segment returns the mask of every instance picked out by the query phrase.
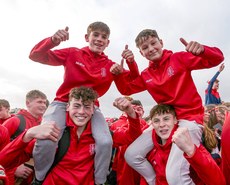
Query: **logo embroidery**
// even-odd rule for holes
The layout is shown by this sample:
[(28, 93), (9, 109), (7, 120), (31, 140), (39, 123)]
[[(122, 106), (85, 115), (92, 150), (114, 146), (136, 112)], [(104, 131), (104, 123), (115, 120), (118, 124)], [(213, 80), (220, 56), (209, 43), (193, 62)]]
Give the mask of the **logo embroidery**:
[(169, 78), (170, 77), (174, 75), (174, 71), (172, 67), (170, 65), (167, 70)]
[(106, 76), (106, 69), (105, 68), (101, 68), (101, 76), (104, 77)]
[(80, 66), (84, 67), (86, 66), (82, 63), (77, 61), (74, 63)]
[(94, 155), (95, 153), (95, 144), (90, 144), (89, 147), (89, 151), (90, 155)]
[(147, 81), (146, 79), (146, 83), (148, 83), (152, 81), (152, 79), (148, 79)]

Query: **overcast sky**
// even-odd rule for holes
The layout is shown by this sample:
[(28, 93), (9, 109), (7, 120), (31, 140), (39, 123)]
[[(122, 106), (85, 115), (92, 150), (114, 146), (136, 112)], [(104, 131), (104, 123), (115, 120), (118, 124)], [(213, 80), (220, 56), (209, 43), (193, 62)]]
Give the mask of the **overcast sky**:
[[(28, 56), (33, 46), (46, 37), (51, 36), (59, 29), (63, 29), (69, 25), (70, 40), (62, 44), (58, 48), (71, 47), (73, 46), (81, 48), (87, 44), (84, 39), (84, 35), (87, 27), (91, 22), (100, 21), (107, 23), (111, 30), (110, 43), (109, 47), (105, 50), (105, 54), (111, 59), (116, 62), (120, 62), (123, 49), (126, 43), (132, 49), (140, 70), (142, 70), (148, 66), (148, 61), (143, 58), (136, 47), (134, 41), (136, 36), (142, 29), (149, 28), (157, 30), (164, 43), (164, 48), (170, 49), (174, 52), (184, 50), (184, 46), (180, 43), (179, 38), (182, 37), (188, 41), (195, 40), (205, 45), (218, 47), (223, 51), (225, 58), (225, 70), (219, 75), (220, 85), (219, 91), (223, 101), (230, 101), (230, 63), (230, 41), (229, 37), (230, 29), (230, 0), (135, 0), (1, 0), (0, 4), (1, 30), (0, 28), (1, 38), (0, 84), (1, 89), (0, 93), (0, 97), (8, 100), (11, 104), (11, 108), (20, 107), (25, 108), (25, 96), (27, 92), (33, 89), (38, 89), (47, 94), (49, 100), (52, 101), (58, 88), (62, 81), (63, 75), (63, 67), (56, 67), (44, 65), (31, 61)], [(113, 84), (108, 92), (100, 100), (102, 110), (105, 116), (116, 117), (120, 115), (119, 111), (115, 109), (112, 105), (113, 100), (120, 95)], [(204, 92), (207, 85), (207, 81), (215, 74), (219, 67), (218, 66), (211, 69), (200, 70), (193, 72), (194, 81), (203, 100), (204, 100)], [(142, 101), (147, 115), (155, 102), (146, 91), (133, 95), (133, 97)]]

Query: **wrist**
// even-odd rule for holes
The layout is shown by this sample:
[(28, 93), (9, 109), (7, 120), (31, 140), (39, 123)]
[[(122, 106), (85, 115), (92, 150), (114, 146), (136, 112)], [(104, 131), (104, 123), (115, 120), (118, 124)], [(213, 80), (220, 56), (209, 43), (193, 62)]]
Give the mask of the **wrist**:
[(185, 153), (190, 157), (192, 157), (194, 155), (195, 151), (195, 145), (193, 143), (193, 146), (188, 149)]
[(25, 142), (26, 143), (31, 141), (33, 139), (32, 135), (29, 130), (27, 131), (26, 132), (23, 137), (22, 139), (24, 143)]

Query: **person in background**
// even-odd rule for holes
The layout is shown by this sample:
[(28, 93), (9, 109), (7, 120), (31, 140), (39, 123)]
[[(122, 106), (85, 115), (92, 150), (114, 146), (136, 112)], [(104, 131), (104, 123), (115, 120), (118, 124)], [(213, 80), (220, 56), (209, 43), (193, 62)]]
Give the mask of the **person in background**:
[(0, 124), (1, 126), (4, 122), (5, 121), (13, 116), (14, 115), (10, 114), (10, 106), (9, 101), (8, 101), (4, 99), (0, 99)]
[(219, 85), (219, 80), (217, 78), (219, 75), (224, 69), (225, 67), (223, 62), (219, 67), (219, 69), (216, 73), (212, 78), (209, 82), (208, 80), (208, 86), (206, 90), (205, 91), (205, 105), (212, 104), (220, 104), (222, 103), (219, 92), (218, 93)]
[(209, 104), (204, 106), (204, 127), (204, 131), (202, 135), (202, 143), (203, 145), (211, 155), (218, 165), (222, 164), (221, 163), (220, 149), (220, 145), (221, 139), (220, 141), (220, 136), (216, 130), (216, 128), (215, 128), (218, 123), (215, 111), (216, 105), (214, 104)]
[[(74, 47), (59, 49), (53, 49), (56, 47), (62, 42), (69, 40), (69, 28), (58, 30), (54, 35), (43, 40), (34, 46), (30, 53), (29, 58), (33, 61), (52, 66), (64, 66), (65, 69), (63, 82), (57, 91), (56, 96), (53, 102), (51, 102), (43, 118), (42, 124), (48, 121), (55, 121), (61, 129), (61, 133), (65, 130), (65, 112), (68, 99), (68, 95), (72, 87), (80, 86), (85, 86), (93, 88), (98, 93), (99, 97), (103, 96), (109, 89), (113, 81), (116, 80), (116, 75), (111, 74), (110, 69), (115, 63), (108, 58), (105, 54), (104, 51), (109, 45), (110, 28), (105, 23), (97, 21), (90, 24), (87, 29), (87, 33), (85, 35), (85, 41), (88, 42), (88, 46), (79, 49)], [(109, 167), (112, 149), (112, 140), (108, 126), (105, 121), (105, 119), (99, 108), (99, 103), (96, 101), (94, 114), (92, 120), (92, 131), (96, 144), (95, 167), (95, 176), (96, 184), (101, 184), (105, 182)], [(48, 140), (37, 140), (34, 150), (36, 181), (37, 183), (41, 183), (45, 177), (48, 170), (51, 166), (53, 162), (57, 144)], [(132, 74), (127, 71), (123, 70), (123, 74), (128, 78), (135, 78), (139, 73), (136, 63), (131, 60), (127, 59), (128, 68), (132, 68)], [(120, 69), (121, 65), (115, 65)]]
[[(142, 71), (140, 75), (136, 79), (132, 80), (125, 78), (123, 74), (118, 75), (119, 79), (119, 84), (116, 84), (120, 94), (129, 95), (147, 90), (156, 102), (159, 103), (170, 104), (175, 108), (179, 122), (179, 127), (186, 127), (189, 129), (190, 135), (194, 143), (198, 145), (201, 141), (203, 118), (204, 110), (201, 98), (196, 87), (191, 74), (193, 70), (204, 69), (210, 68), (216, 66), (221, 63), (224, 59), (223, 53), (216, 47), (212, 47), (206, 46), (195, 41), (188, 42), (182, 38), (180, 40), (185, 47), (186, 52), (184, 51), (174, 53), (171, 51), (163, 48), (163, 42), (156, 31), (151, 29), (143, 29), (137, 36), (135, 40), (137, 46), (142, 56), (149, 60), (148, 67)], [(145, 155), (154, 147), (152, 141), (149, 137), (148, 132), (143, 132), (139, 140), (141, 142), (133, 142), (126, 151), (129, 157), (128, 164), (131, 166), (147, 179), (148, 179), (148, 183), (152, 184), (154, 172), (151, 168), (146, 169), (149, 165)], [(166, 167), (168, 183), (173, 185), (179, 179), (189, 180), (189, 165), (188, 161), (186, 167), (181, 165), (179, 170), (175, 170), (175, 160), (173, 156), (178, 156), (179, 153), (182, 154), (177, 147), (171, 151), (171, 153)], [(184, 159), (182, 156), (177, 158), (178, 160), (178, 164), (183, 164)], [(126, 58), (127, 49), (125, 49), (122, 54), (123, 58)], [(179, 173), (182, 169), (186, 173)], [(140, 148), (144, 149), (141, 151), (138, 149)], [(191, 181), (186, 184), (192, 184)]]
[[(18, 116), (22, 116), (24, 118), (25, 122), (25, 128), (23, 129), (28, 129), (35, 126), (39, 125), (41, 121), (41, 119), (47, 107), (46, 106), (47, 97), (44, 93), (39, 90), (30, 90), (26, 95), (25, 101), (26, 107), (28, 109), (22, 109), (14, 116), (5, 121), (3, 124), (7, 129), (9, 134), (9, 136), (12, 140), (16, 137), (17, 137), (15, 134), (18, 129), (21, 128), (21, 121)], [(10, 185), (14, 185), (15, 180), (18, 181), (23, 181), (26, 183), (30, 183), (32, 182), (34, 170), (33, 169), (33, 158), (26, 162), (29, 165), (23, 164), (14, 169), (11, 169), (11, 171), (6, 171), (7, 177), (8, 175)], [(21, 132), (24, 130), (20, 130)]]
[(124, 96), (123, 101), (130, 104), (132, 108), (137, 114), (139, 118), (140, 131), (136, 130), (134, 130), (131, 134), (134, 138), (131, 140), (126, 137), (122, 137), (118, 135), (119, 137), (115, 136), (120, 133), (124, 133), (127, 130), (131, 130), (131, 129), (134, 124), (135, 123), (133, 119), (130, 119), (126, 112), (123, 112), (119, 119), (111, 125), (110, 129), (112, 133), (114, 146), (116, 149), (116, 151), (113, 165), (112, 166), (112, 173), (110, 174), (116, 174), (116, 181), (118, 185), (127, 185), (125, 184), (134, 185), (139, 185), (140, 183), (140, 175), (127, 164), (124, 157), (125, 152), (130, 143), (132, 143), (142, 132), (148, 126), (145, 120), (143, 119), (144, 111), (141, 101), (125, 97)]

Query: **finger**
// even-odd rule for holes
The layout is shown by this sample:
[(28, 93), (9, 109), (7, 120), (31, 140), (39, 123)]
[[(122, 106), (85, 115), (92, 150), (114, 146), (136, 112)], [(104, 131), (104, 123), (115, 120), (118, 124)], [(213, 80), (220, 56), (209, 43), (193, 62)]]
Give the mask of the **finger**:
[(70, 27), (66, 26), (65, 31), (67, 31), (68, 33), (69, 28)]
[(121, 64), (122, 69), (124, 65), (124, 58), (122, 58), (121, 61), (120, 66)]
[(126, 49), (128, 49), (128, 45), (126, 43), (125, 48)]
[(187, 47), (188, 43), (185, 39), (181, 38), (180, 39), (180, 40), (185, 47), (186, 45)]

